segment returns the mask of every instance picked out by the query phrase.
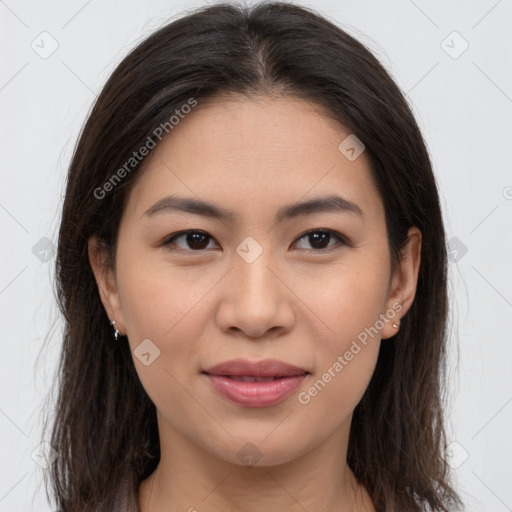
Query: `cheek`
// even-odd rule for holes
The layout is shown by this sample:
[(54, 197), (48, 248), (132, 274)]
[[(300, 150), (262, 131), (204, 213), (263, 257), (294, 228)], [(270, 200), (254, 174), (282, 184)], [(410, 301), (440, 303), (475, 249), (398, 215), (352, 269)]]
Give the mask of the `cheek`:
[[(146, 259), (137, 259), (148, 263), (132, 265), (134, 259), (130, 258), (119, 262), (119, 286), (122, 296), (122, 304), (131, 351), (138, 376), (144, 388), (157, 408), (162, 411), (167, 411), (172, 403), (173, 415), (167, 416), (169, 421), (182, 417), (189, 417), (188, 409), (195, 404), (185, 389), (192, 373), (199, 369), (199, 355), (197, 340), (204, 338), (203, 330), (211, 311), (207, 311), (208, 303), (205, 296), (218, 280), (203, 273), (203, 277), (192, 281), (188, 277), (190, 273), (178, 270), (172, 270), (169, 265), (151, 263), (146, 254)], [(149, 362), (140, 356), (142, 351), (138, 347), (146, 347), (143, 353), (150, 353)]]
[[(374, 325), (379, 318), (385, 304), (389, 277), (387, 262), (384, 251), (375, 251), (376, 255), (370, 253), (359, 255), (351, 254), (339, 264), (330, 266), (326, 271), (322, 269), (306, 273), (296, 277), (296, 288), (300, 290), (300, 297), (324, 325), (327, 336), (325, 346), (329, 347), (331, 353), (332, 349), (341, 348), (346, 341), (356, 338), (361, 331)], [(380, 254), (384, 254), (383, 258), (376, 257)]]
[[(208, 293), (219, 279), (215, 275), (203, 272), (201, 278), (189, 279), (194, 272), (172, 269), (168, 265), (152, 262), (150, 257), (132, 253), (130, 258), (119, 258), (119, 286), (130, 347), (138, 376), (144, 388), (156, 406), (164, 409), (172, 402), (176, 408), (189, 401), (180, 383), (186, 383), (192, 373), (199, 369), (200, 363), (197, 341), (204, 338), (203, 330), (212, 311), (207, 311), (208, 303)], [(150, 352), (150, 356), (137, 357)]]
[[(308, 304), (326, 328), (320, 330), (323, 334), (317, 338), (316, 351), (318, 372), (311, 377), (303, 402), (311, 402), (312, 409), (323, 410), (327, 407), (332, 407), (342, 416), (353, 410), (362, 397), (374, 371), (380, 347), (382, 323), (380, 319), (386, 297), (388, 277), (385, 266), (386, 260), (381, 260), (376, 264), (372, 265), (360, 259), (351, 265), (347, 265), (331, 273), (329, 278), (317, 280), (317, 285), (321, 286), (323, 294), (311, 288), (304, 291), (305, 296), (309, 297)], [(338, 416), (335, 411), (332, 416)]]
[(334, 332), (341, 334), (343, 339), (353, 339), (366, 329), (374, 326), (382, 311), (386, 296), (386, 280), (380, 279), (378, 274), (369, 271), (365, 273), (354, 273), (339, 279), (336, 286), (331, 289), (329, 297), (321, 306)]
[[(181, 339), (181, 332), (186, 325), (187, 338), (197, 335), (195, 331), (200, 327), (200, 323), (189, 320), (204, 313), (202, 300), (219, 279), (213, 272), (206, 272), (198, 268), (193, 270), (174, 268), (161, 257), (155, 258), (142, 251), (138, 254), (134, 251), (127, 257), (119, 257), (119, 286), (123, 311), (125, 315), (126, 329), (133, 340), (149, 338), (162, 345), (174, 339)], [(180, 336), (175, 335), (180, 331)]]
[(364, 394), (372, 377), (378, 357), (380, 346), (380, 329), (374, 328), (380, 317), (386, 289), (386, 281), (378, 278), (378, 274), (368, 272), (364, 274), (352, 273), (332, 281), (329, 291), (311, 308), (316, 308), (322, 321), (329, 329), (322, 329), (323, 334), (318, 336), (315, 344), (316, 370), (308, 379), (297, 398), (306, 413), (305, 420), (311, 431), (322, 432), (327, 435), (350, 416)]

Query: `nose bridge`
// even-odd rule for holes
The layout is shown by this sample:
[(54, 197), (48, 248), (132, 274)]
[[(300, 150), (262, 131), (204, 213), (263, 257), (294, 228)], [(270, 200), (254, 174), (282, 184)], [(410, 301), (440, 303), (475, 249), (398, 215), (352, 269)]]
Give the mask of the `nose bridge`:
[(238, 247), (233, 263), (233, 268), (229, 275), (226, 292), (220, 310), (219, 321), (224, 329), (237, 328), (254, 337), (260, 336), (268, 330), (277, 327), (289, 327), (293, 319), (293, 312), (290, 301), (290, 296), (286, 293), (286, 288), (276, 275), (279, 266), (270, 250), (262, 247), (258, 248), (252, 240), (248, 240)]
[(269, 269), (276, 266), (271, 251), (267, 249), (257, 256), (254, 260), (245, 258), (241, 256), (235, 260), (233, 276), (236, 281), (235, 284), (237, 302), (242, 305), (251, 306), (254, 311), (262, 311), (271, 309), (279, 299), (280, 290), (279, 289), (280, 285), (274, 273)]

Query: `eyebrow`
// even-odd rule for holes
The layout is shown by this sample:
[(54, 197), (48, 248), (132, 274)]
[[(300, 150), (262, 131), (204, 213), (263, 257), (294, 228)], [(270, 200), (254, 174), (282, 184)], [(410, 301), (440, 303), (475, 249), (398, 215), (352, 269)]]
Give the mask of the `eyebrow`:
[[(345, 213), (352, 213), (364, 218), (362, 210), (356, 203), (337, 195), (330, 195), (328, 196), (315, 198), (305, 201), (287, 205), (279, 209), (276, 215), (276, 222), (280, 222), (303, 215), (309, 215), (322, 212)], [(158, 201), (152, 206), (144, 212), (143, 216), (151, 217), (157, 214), (172, 212), (185, 212), (226, 221), (232, 221), (236, 215), (233, 212), (217, 205), (212, 204), (199, 199), (174, 196), (166, 196)]]

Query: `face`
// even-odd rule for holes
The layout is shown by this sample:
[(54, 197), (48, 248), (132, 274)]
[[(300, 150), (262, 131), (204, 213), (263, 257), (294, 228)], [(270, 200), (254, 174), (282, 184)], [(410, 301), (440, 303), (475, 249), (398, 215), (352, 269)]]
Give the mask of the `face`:
[(240, 464), (252, 457), (260, 465), (274, 465), (291, 461), (333, 439), (347, 439), (352, 413), (367, 387), (375, 367), (381, 340), (398, 332), (394, 326), (412, 302), (418, 266), (419, 243), (408, 246), (412, 257), (392, 276), (383, 204), (374, 184), (365, 153), (354, 159), (354, 154), (337, 148), (350, 133), (323, 115), (317, 107), (300, 99), (226, 97), (201, 103), (153, 151), (149, 165), (130, 193), (120, 227), (115, 271), (103, 275), (91, 241), (91, 263), (99, 280), (102, 299), (110, 318), (115, 318), (118, 329), (128, 336), (139, 378), (157, 409), (161, 436), (183, 441), (225, 461)]

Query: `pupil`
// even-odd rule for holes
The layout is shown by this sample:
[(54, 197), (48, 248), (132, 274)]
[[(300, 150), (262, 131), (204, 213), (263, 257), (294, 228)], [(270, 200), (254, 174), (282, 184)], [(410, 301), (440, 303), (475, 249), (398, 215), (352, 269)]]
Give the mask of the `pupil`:
[(187, 236), (187, 242), (192, 249), (201, 249), (205, 248), (208, 244), (207, 238), (204, 234), (200, 233), (189, 233)]
[(310, 235), (310, 242), (312, 246), (312, 247), (319, 248), (324, 248), (328, 245), (330, 236), (329, 233), (323, 232), (316, 232), (311, 234)]

